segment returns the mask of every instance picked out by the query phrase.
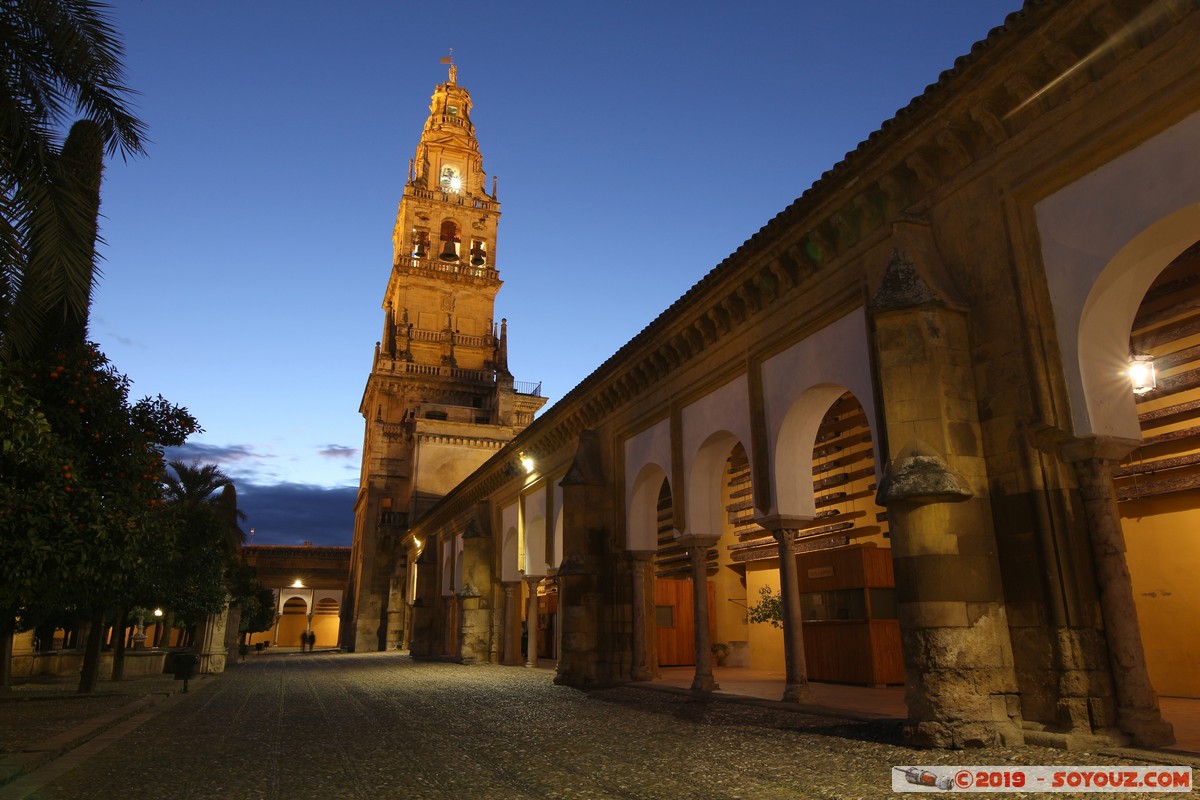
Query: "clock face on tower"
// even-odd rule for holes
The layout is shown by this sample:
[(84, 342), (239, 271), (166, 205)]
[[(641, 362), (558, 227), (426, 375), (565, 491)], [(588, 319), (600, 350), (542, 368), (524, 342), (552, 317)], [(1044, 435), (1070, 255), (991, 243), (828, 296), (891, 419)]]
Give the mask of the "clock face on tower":
[(462, 187), (462, 181), (460, 172), (454, 165), (444, 165), (441, 170), (439, 183), (442, 191), (457, 193), (461, 191)]

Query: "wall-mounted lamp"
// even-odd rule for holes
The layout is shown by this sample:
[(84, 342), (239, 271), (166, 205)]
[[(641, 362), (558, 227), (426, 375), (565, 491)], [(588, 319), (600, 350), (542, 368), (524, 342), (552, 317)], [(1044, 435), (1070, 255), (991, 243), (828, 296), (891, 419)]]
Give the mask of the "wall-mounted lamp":
[(520, 464), (527, 474), (531, 474), (534, 470), (535, 466), (534, 460), (529, 456), (522, 452), (520, 455)]
[(301, 579), (297, 578), (292, 585), (293, 588), (304, 588), (304, 585)]
[(1140, 396), (1156, 389), (1156, 374), (1153, 356), (1145, 354), (1136, 354), (1131, 356), (1128, 373), (1131, 381), (1133, 394)]

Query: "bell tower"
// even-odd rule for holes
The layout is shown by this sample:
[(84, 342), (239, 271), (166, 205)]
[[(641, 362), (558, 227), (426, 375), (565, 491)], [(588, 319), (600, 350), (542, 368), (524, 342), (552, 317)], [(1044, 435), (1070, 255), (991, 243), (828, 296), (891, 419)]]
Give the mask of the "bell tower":
[(502, 283), (497, 265), (497, 229), (500, 213), (494, 177), (489, 189), (471, 115), (471, 94), (457, 83), (457, 68), (448, 57), (449, 79), (434, 89), (426, 122), (408, 172), (393, 231), (393, 261), (383, 301), (383, 327), (359, 410), (366, 421), (360, 484), (356, 505), (349, 596), (343, 644), (360, 652), (401, 647), (408, 637), (407, 565), (411, 547), (404, 544), (408, 526), (524, 428), (546, 401), (538, 386), (517, 385), (507, 367), (507, 320), (494, 320), (494, 302)]

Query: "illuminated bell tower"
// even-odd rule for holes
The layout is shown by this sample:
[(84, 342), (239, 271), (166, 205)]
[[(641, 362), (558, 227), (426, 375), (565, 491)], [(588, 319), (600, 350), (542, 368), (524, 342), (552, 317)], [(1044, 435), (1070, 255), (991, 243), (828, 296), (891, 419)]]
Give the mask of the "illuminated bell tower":
[(507, 322), (494, 320), (494, 301), (502, 284), (496, 264), (496, 233), (500, 213), (494, 178), (490, 193), (472, 120), (470, 92), (457, 84), (456, 67), (450, 63), (448, 81), (435, 87), (429, 108), (430, 112), (410, 166), (393, 233), (393, 263), (383, 302), (384, 324), (360, 407), (366, 423), (359, 493), (357, 497), (345, 644), (360, 652), (401, 647), (407, 638), (406, 571), (414, 543), (405, 541), (408, 525), (527, 426), (544, 403), (539, 387), (520, 389), (507, 369)]

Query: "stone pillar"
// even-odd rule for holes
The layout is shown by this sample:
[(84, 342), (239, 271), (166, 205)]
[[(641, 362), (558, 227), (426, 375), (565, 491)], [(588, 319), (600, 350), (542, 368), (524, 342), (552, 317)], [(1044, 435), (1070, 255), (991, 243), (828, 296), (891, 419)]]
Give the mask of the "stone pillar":
[(653, 678), (652, 671), (647, 663), (647, 635), (646, 612), (647, 603), (646, 582), (646, 567), (655, 555), (655, 551), (630, 551), (632, 562), (632, 615), (631, 680), (636, 681), (646, 681)]
[(442, 649), (442, 645), (438, 638), (442, 633), (437, 624), (439, 600), (437, 589), (437, 562), (435, 552), (436, 540), (428, 543), (411, 568), (416, 569), (416, 590), (411, 612), (410, 654), (414, 657), (425, 657), (433, 655)]
[(881, 409), (890, 461), (879, 484), (877, 502), (887, 507), (906, 677), (906, 701), (910, 715), (903, 731), (912, 745), (933, 747), (1012, 746), (1023, 743), (1020, 705), (990, 505), (967, 314), (932, 288), (923, 275), (945, 273), (928, 232), (918, 251), (924, 263), (915, 265), (903, 252), (893, 251), (878, 291), (869, 303)]
[(561, 647), (555, 684), (585, 687), (611, 683), (612, 677), (601, 670), (599, 609), (602, 598), (601, 566), (599, 560), (606, 552), (607, 540), (611, 534), (611, 511), (605, 490), (608, 485), (603, 468), (600, 443), (593, 430), (579, 433), (577, 450), (571, 466), (560, 484), (563, 490), (563, 558), (558, 571), (561, 636)]
[(219, 612), (207, 615), (201, 624), (198, 634), (198, 652), (200, 657), (199, 672), (209, 674), (218, 674), (223, 672), (226, 664), (225, 635), (228, 606)]
[(529, 590), (529, 595), (527, 599), (526, 620), (527, 637), (526, 656), (526, 668), (533, 668), (537, 666), (538, 652), (538, 603), (537, 588), (542, 579), (540, 576), (526, 576), (525, 580)]
[(685, 534), (677, 537), (677, 541), (687, 549), (692, 572), (693, 592), (695, 659), (696, 664), (695, 675), (691, 688), (693, 692), (708, 693), (720, 688), (713, 677), (709, 610), (708, 607), (707, 550), (717, 543), (719, 536), (696, 534)]
[(401, 557), (390, 582), (386, 611), (386, 629), (385, 650), (390, 651), (403, 649), (403, 643), (406, 637), (406, 630), (408, 606), (405, 600), (407, 588), (407, 561)]
[(466, 525), (462, 534), (461, 568), (463, 587), (459, 592), (459, 631), (458, 654), (463, 663), (487, 663), (491, 661), (493, 649), (492, 634), (493, 611), (492, 607), (493, 587), (492, 561), (494, 556), (490, 526), (485, 527), (478, 519), (472, 519)]
[(486, 663), (489, 659), (491, 616), (484, 596), (468, 582), (458, 594), (459, 606), (459, 621), (458, 658), (463, 663)]
[(1116, 697), (1117, 727), (1141, 747), (1156, 747), (1175, 743), (1172, 725), (1162, 719), (1157, 698), (1149, 678), (1132, 587), (1132, 582), (1125, 554), (1126, 549), (1113, 485), (1113, 469), (1118, 459), (1131, 449), (1122, 442), (1098, 439), (1082, 441), (1064, 448), (1065, 454), (1074, 464), (1088, 528), (1105, 634)]
[(795, 548), (795, 529), (778, 528), (771, 531), (778, 544), (781, 599), (785, 654), (785, 685), (782, 701), (787, 702), (807, 702), (812, 700), (807, 678), (803, 634), (799, 579)]
[(515, 665), (519, 663), (520, 653), (518, 652), (519, 640), (515, 633), (520, 629), (517, 623), (517, 603), (515, 597), (520, 582), (505, 582), (503, 586), (505, 599), (504, 604), (504, 623), (502, 631), (503, 643), (503, 663), (507, 665)]

